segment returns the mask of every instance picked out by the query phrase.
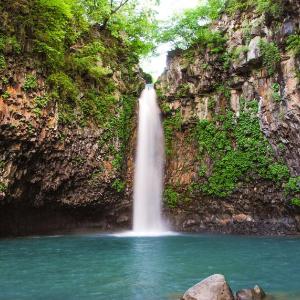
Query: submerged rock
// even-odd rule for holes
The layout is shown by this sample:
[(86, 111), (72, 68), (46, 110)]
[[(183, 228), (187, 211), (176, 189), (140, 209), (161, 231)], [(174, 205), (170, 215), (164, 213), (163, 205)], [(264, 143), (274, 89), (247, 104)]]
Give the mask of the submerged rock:
[(199, 283), (187, 290), (183, 296), (182, 300), (234, 300), (232, 292), (223, 275), (215, 274), (205, 279)]

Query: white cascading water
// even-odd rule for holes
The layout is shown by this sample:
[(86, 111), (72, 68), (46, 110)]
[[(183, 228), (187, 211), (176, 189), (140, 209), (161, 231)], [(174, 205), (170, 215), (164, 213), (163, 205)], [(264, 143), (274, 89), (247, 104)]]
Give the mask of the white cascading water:
[(152, 85), (147, 85), (142, 94), (139, 100), (139, 111), (138, 140), (134, 184), (134, 204), (133, 227), (133, 232), (140, 234), (158, 234), (164, 232), (166, 228), (163, 221), (161, 212), (162, 204), (163, 175), (164, 163), (164, 146), (163, 131), (160, 116), (160, 111), (156, 99), (156, 93)]

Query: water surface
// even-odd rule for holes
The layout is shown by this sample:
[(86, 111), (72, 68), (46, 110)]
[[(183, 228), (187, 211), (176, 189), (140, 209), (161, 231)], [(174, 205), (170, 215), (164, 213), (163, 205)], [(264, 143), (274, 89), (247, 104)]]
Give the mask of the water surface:
[(10, 239), (0, 241), (0, 299), (11, 300), (35, 299), (54, 300), (72, 300), (76, 299), (87, 300), (93, 299), (128, 300), (150, 300), (175, 299), (188, 288), (202, 279), (214, 273), (224, 274), (234, 290), (247, 287), (251, 287), (258, 283), (267, 291), (286, 295), (284, 299), (300, 299), (300, 239), (294, 238), (260, 238), (256, 237), (185, 235), (175, 236), (141, 238), (133, 237), (119, 237), (96, 235), (79, 235), (77, 236), (68, 236)]

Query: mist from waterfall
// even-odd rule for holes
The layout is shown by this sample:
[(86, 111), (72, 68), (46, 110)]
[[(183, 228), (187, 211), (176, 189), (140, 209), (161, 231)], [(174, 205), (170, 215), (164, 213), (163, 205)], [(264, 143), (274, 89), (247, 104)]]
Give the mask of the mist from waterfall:
[(164, 144), (163, 131), (160, 116), (160, 111), (156, 99), (156, 93), (152, 85), (147, 85), (142, 94), (139, 100), (139, 112), (138, 135), (137, 151), (135, 167), (134, 188), (134, 204), (133, 227), (133, 232), (140, 234), (158, 234), (167, 230), (163, 222), (161, 213), (162, 205), (163, 176), (164, 162)]

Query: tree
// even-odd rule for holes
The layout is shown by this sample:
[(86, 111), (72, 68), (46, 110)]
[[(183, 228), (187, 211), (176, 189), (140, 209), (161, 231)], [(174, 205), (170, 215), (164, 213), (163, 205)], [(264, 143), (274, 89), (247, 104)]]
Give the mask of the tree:
[(135, 52), (139, 55), (144, 55), (150, 52), (154, 47), (154, 42), (157, 36), (158, 28), (158, 23), (155, 17), (156, 14), (153, 8), (158, 2), (158, 0), (147, 1), (149, 5), (141, 4), (141, 1), (135, 0), (80, 0), (82, 6), (85, 10), (88, 17), (89, 22), (93, 24), (98, 24), (101, 30), (109, 30), (115, 37), (120, 38)]
[(214, 34), (208, 30), (207, 25), (213, 20), (217, 19), (221, 12), (224, 7), (225, 0), (208, 0), (207, 4), (204, 5), (200, 5), (195, 8), (186, 10), (181, 16), (177, 16), (173, 17), (163, 29), (159, 39), (162, 42), (171, 42), (175, 48), (180, 48), (184, 49), (190, 46), (195, 43), (203, 42), (208, 44), (215, 41), (219, 39), (218, 33)]

